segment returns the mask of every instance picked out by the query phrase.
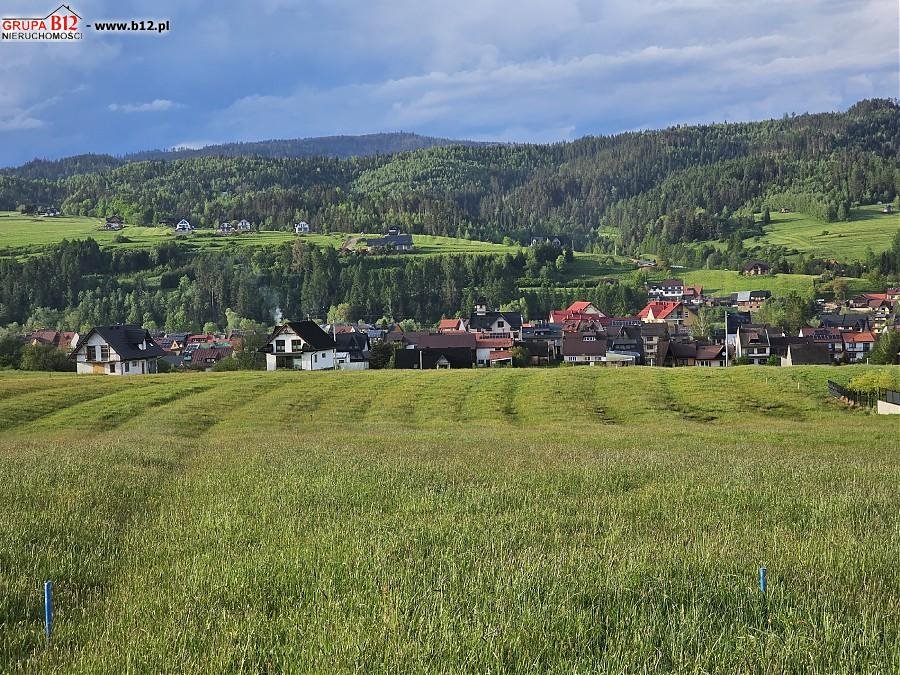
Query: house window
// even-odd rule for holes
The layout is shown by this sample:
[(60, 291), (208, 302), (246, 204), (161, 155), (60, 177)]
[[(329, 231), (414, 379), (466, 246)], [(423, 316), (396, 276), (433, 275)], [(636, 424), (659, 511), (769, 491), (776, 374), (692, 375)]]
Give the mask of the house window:
[(319, 356), (316, 354), (313, 355), (314, 361), (316, 364)]
[(92, 346), (88, 346), (86, 349), (86, 361), (97, 361), (96, 354), (96, 347)]
[(276, 340), (275, 345), (275, 352), (278, 353), (284, 353), (285, 351), (285, 340)]
[(110, 362), (108, 366), (109, 370), (109, 373), (114, 374), (115, 372), (115, 363)]
[(100, 357), (102, 361), (108, 361), (110, 357), (110, 349), (108, 345), (105, 344), (100, 346), (100, 352), (101, 356)]
[(130, 362), (126, 361), (124, 363), (124, 372), (128, 373), (130, 369), (129, 368), (129, 363)]
[(505, 323), (502, 321), (497, 321), (497, 324), (496, 324), (498, 328), (503, 328), (505, 327)]
[(302, 340), (298, 339), (293, 339), (291, 342), (291, 351), (295, 353), (302, 351)]

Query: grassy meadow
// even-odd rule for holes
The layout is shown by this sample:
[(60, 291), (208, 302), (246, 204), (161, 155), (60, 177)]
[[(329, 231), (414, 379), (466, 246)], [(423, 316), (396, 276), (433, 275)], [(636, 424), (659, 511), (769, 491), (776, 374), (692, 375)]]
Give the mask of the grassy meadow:
[(861, 260), (865, 258), (867, 248), (880, 252), (890, 247), (892, 240), (900, 226), (900, 213), (882, 214), (880, 205), (869, 205), (851, 209), (851, 221), (829, 223), (803, 213), (771, 213), (771, 223), (766, 227), (764, 236), (750, 239), (746, 242), (747, 246), (758, 243), (778, 244), (796, 252), (845, 260)]
[[(66, 672), (588, 672), (897, 672), (900, 667), (900, 453), (897, 419), (845, 408), (825, 395), (826, 378), (846, 380), (860, 368), (620, 369), (571, 368), (450, 372), (234, 373), (111, 378), (53, 374), (0, 373), (0, 669)], [(54, 638), (48, 648), (42, 634), (42, 582), (55, 583), (57, 615)], [(769, 568), (769, 595), (760, 597), (756, 569)]]
[[(317, 246), (339, 248), (348, 237), (367, 236), (360, 234), (350, 235), (343, 233), (311, 233), (298, 237), (292, 232), (263, 230), (237, 235), (221, 236), (209, 229), (200, 229), (189, 235), (177, 236), (171, 227), (143, 227), (127, 225), (120, 231), (109, 231), (102, 229), (103, 221), (94, 217), (68, 216), (48, 218), (20, 214), (16, 212), (0, 212), (0, 255), (28, 256), (39, 252), (46, 246), (67, 239), (94, 239), (104, 248), (138, 248), (149, 247), (165, 241), (177, 241), (180, 245), (196, 250), (222, 250), (234, 247), (260, 247), (290, 242), (299, 239)], [(516, 253), (521, 249), (516, 246), (438, 236), (414, 235), (415, 250), (411, 255), (429, 255), (459, 253)]]

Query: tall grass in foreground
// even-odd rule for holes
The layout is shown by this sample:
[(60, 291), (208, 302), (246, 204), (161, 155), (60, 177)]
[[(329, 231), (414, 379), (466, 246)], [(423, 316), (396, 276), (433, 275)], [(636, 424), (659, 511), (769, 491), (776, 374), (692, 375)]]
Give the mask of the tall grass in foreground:
[[(0, 668), (87, 672), (155, 671), (570, 672), (896, 672), (900, 670), (899, 459), (897, 420), (845, 409), (824, 397), (824, 380), (857, 370), (738, 368), (726, 372), (574, 369), (435, 373), (228, 374), (121, 379), (70, 377), (82, 390), (67, 407), (8, 419), (0, 446)], [(57, 631), (49, 649), (42, 642), (41, 581), (51, 577), (57, 586)], [(29, 398), (37, 391), (27, 376), (1, 376), (0, 387)], [(755, 583), (759, 565), (769, 568), (769, 595), (761, 597)]]

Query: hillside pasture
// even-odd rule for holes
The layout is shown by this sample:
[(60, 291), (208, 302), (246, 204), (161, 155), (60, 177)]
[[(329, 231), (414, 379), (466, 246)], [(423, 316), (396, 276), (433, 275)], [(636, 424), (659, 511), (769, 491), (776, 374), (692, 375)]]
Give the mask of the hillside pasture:
[[(542, 369), (438, 372), (240, 373), (133, 377), (0, 373), (0, 669), (66, 672), (180, 671), (447, 672), (895, 672), (899, 650), (900, 448), (896, 445), (897, 420), (846, 408), (824, 395), (827, 377), (845, 381), (862, 368), (744, 368), (728, 369)], [(43, 580), (55, 581), (57, 619), (49, 648), (42, 637)], [(763, 598), (757, 588), (757, 569), (767, 566), (770, 592)]]
[(880, 205), (869, 205), (851, 209), (851, 221), (826, 222), (802, 213), (771, 213), (771, 223), (764, 228), (765, 233), (763, 237), (752, 238), (745, 242), (746, 246), (763, 243), (776, 244), (801, 253), (845, 261), (863, 260), (869, 247), (876, 253), (888, 249), (900, 226), (900, 213), (884, 214)]

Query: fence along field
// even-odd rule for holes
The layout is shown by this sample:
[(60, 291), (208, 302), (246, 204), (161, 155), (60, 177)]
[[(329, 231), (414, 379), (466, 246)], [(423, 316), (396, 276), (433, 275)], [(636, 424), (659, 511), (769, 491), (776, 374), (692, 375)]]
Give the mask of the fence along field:
[[(778, 368), (597, 370), (563, 368), (453, 372), (236, 373), (118, 378), (36, 374), (0, 374), (0, 667), (70, 672), (284, 670), (389, 672), (608, 671), (895, 672), (898, 661), (900, 461), (896, 420), (847, 409), (828, 396), (826, 382), (854, 369)], [(45, 647), (42, 629), (42, 583), (54, 581), (56, 613), (53, 641)], [(768, 568), (768, 594), (758, 593), (757, 569)]]

